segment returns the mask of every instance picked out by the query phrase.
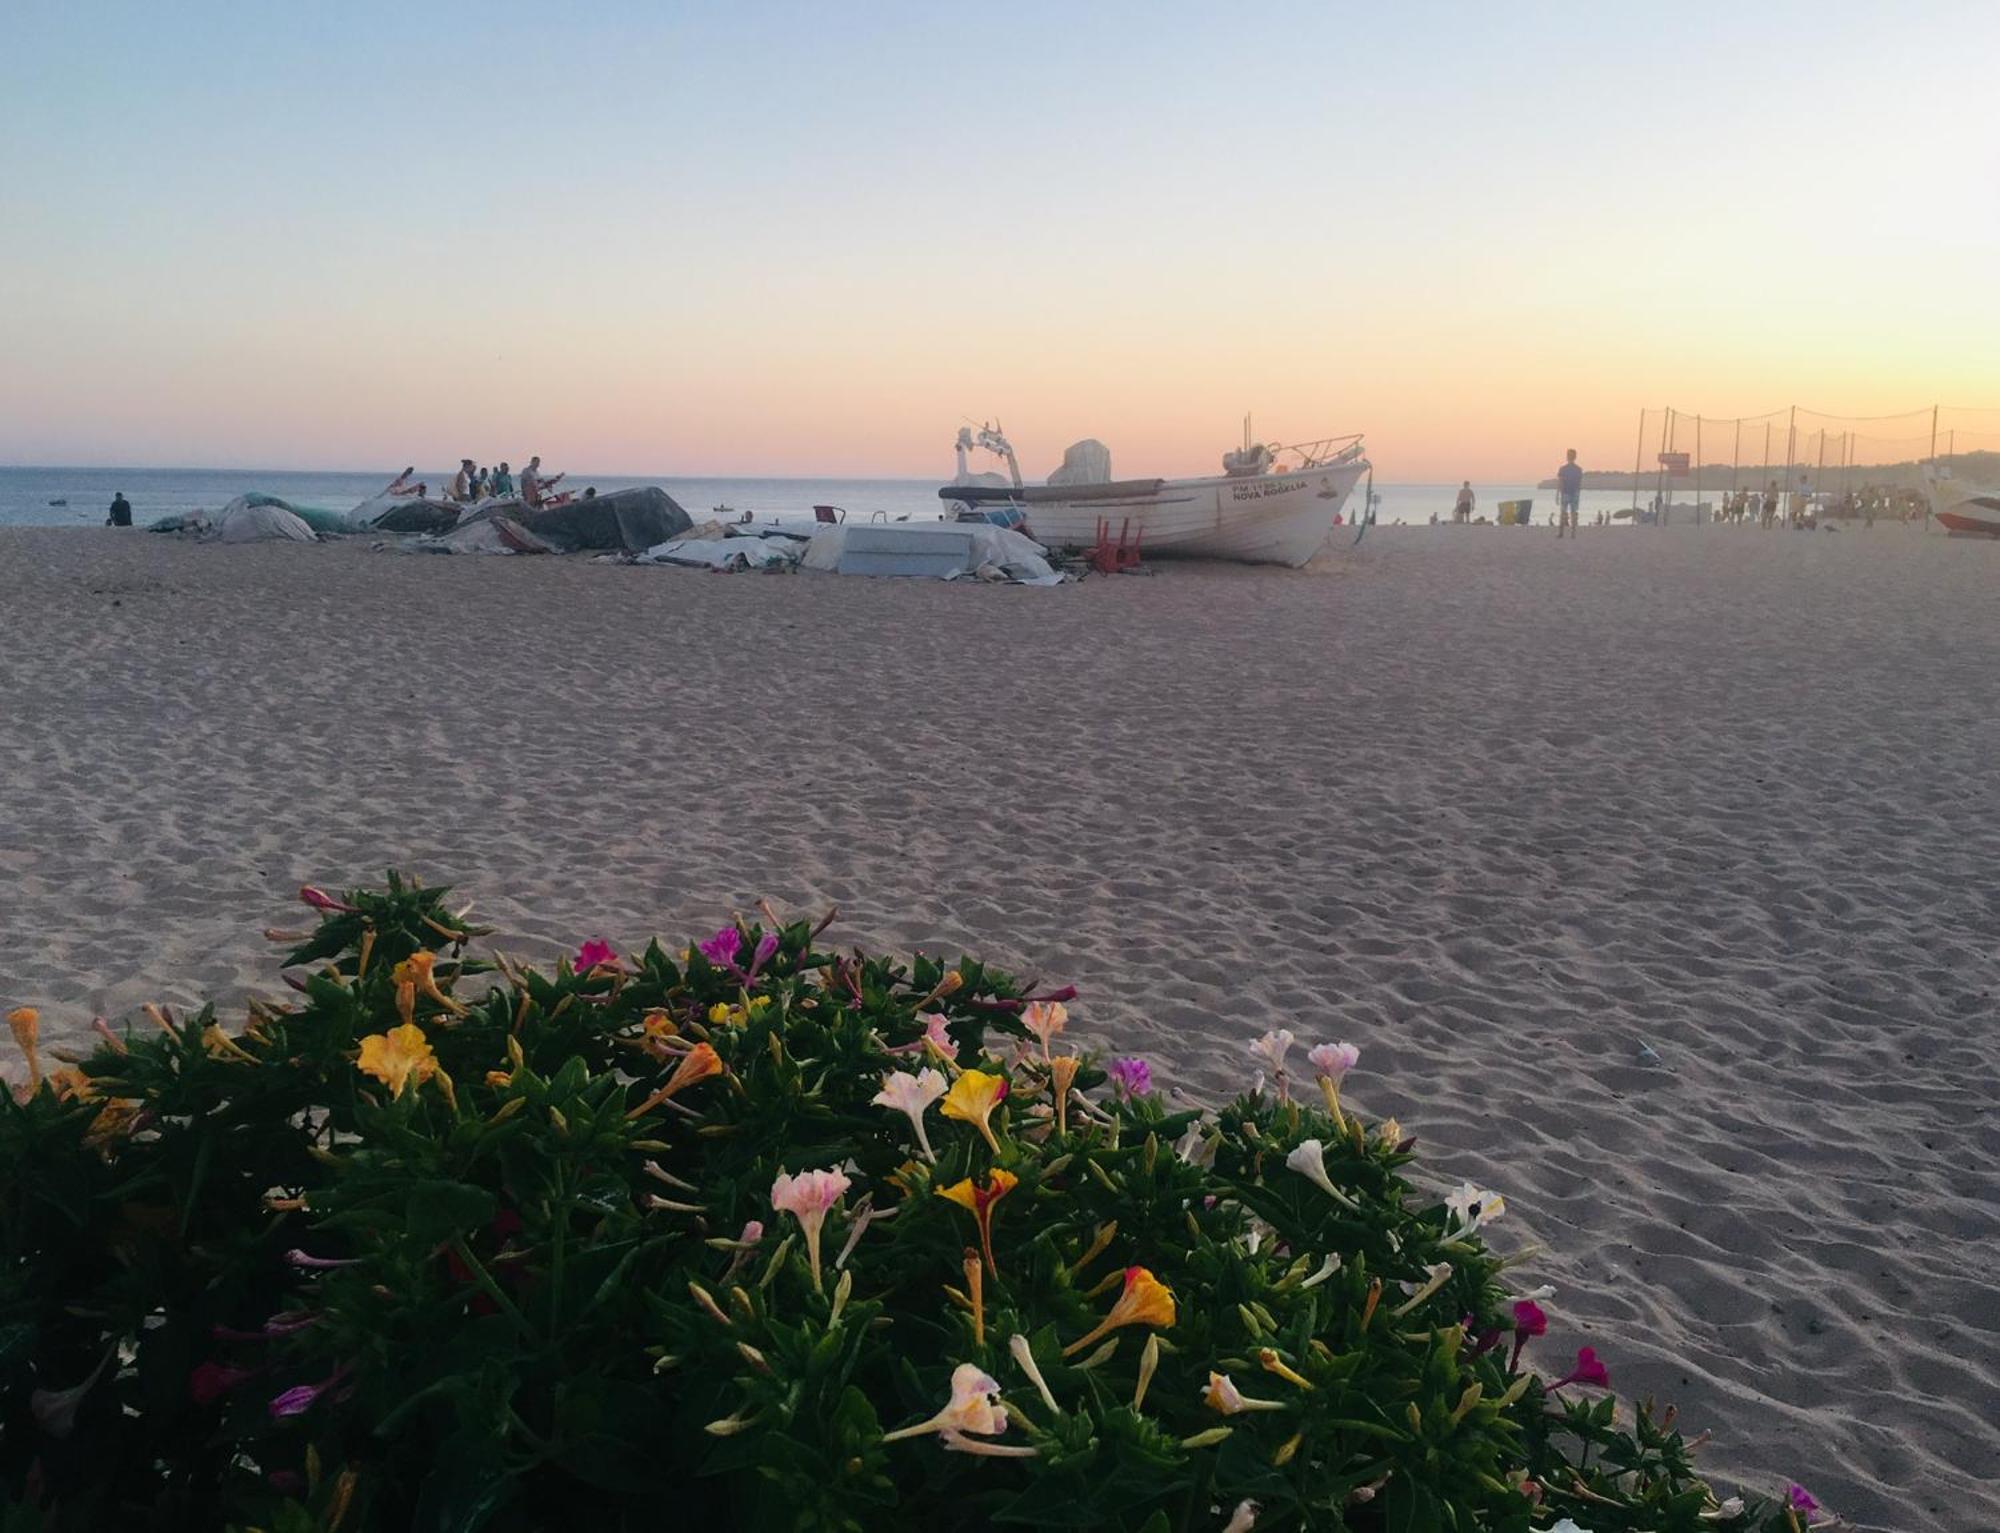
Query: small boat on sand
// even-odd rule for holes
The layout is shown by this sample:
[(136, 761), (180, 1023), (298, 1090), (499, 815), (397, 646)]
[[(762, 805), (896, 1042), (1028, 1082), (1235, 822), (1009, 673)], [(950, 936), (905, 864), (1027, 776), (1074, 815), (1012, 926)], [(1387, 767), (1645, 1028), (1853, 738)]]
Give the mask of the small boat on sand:
[[(1079, 443), (1047, 485), (1024, 485), (1012, 447), (996, 425), (961, 429), (957, 443), (958, 477), (937, 492), (956, 520), (1006, 521), (1045, 546), (1080, 551), (1095, 547), (1103, 535), (1118, 541), (1128, 528), (1146, 556), (1184, 556), (1303, 567), (1324, 547), (1354, 486), (1370, 468), (1359, 434), (1292, 446), (1251, 443), (1246, 425), (1244, 448), (1224, 454), (1222, 475), (1193, 479), (1110, 479), (1108, 453), (1097, 443)], [(997, 454), (1008, 464), (1008, 475), (970, 472), (966, 456), (975, 445)]]
[(2000, 538), (2000, 489), (1970, 479), (1955, 476), (1949, 465), (1938, 465), (1926, 470), (1925, 478), (1933, 515), (1949, 535)]

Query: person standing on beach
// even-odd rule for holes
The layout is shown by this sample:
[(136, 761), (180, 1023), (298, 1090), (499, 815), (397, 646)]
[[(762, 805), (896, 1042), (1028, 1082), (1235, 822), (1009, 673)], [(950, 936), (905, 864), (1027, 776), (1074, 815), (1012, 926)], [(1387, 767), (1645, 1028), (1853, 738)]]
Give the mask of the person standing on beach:
[(1470, 523), (1476, 503), (1476, 498), (1468, 480), (1463, 483), (1456, 499), (1453, 517), (1454, 523), (1465, 524)]
[(115, 492), (113, 501), (110, 506), (106, 526), (119, 528), (130, 528), (133, 524), (132, 507), (121, 491)]
[(503, 460), (493, 474), (490, 483), (490, 493), (497, 498), (510, 498), (516, 493), (509, 464)]
[(1583, 471), (1577, 461), (1577, 452), (1574, 448), (1567, 450), (1567, 459), (1557, 472), (1559, 499), (1558, 522), (1558, 538), (1562, 539), (1566, 532), (1573, 538), (1578, 535), (1578, 520)]

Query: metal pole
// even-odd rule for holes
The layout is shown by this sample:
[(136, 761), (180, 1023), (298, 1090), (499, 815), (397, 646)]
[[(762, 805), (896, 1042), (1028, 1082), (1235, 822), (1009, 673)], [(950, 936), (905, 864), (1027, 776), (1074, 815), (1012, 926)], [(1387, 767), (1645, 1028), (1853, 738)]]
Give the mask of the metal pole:
[(1790, 499), (1793, 493), (1789, 478), (1794, 466), (1796, 443), (1796, 405), (1790, 408), (1787, 443), (1787, 460), (1780, 504), (1781, 511), (1790, 513)]
[(1695, 517), (1698, 525), (1701, 517), (1702, 461), (1702, 417), (1698, 414), (1696, 418), (1695, 479)]
[(1813, 491), (1816, 495), (1823, 490), (1826, 439), (1823, 427), (1820, 434), (1818, 461), (1813, 484)]
[(1645, 428), (1646, 408), (1642, 407), (1639, 420), (1638, 436), (1635, 445), (1635, 465), (1632, 483), (1632, 508), (1636, 516), (1638, 504), (1638, 482), (1641, 469)]
[(1664, 485), (1665, 473), (1664, 456), (1668, 449), (1670, 428), (1674, 412), (1672, 407), (1667, 407), (1663, 420), (1659, 462), (1656, 479), (1656, 526), (1658, 522), (1659, 511), (1664, 502)]
[(1933, 418), (1930, 437), (1930, 460), (1934, 465), (1936, 461), (1936, 444), (1938, 428), (1938, 415), (1939, 407), (1934, 403), (1933, 412)]

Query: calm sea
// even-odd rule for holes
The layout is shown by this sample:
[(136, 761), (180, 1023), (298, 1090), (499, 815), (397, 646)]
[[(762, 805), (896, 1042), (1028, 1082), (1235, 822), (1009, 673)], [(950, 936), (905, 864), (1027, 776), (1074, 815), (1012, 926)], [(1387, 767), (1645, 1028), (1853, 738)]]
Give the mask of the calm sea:
[[(306, 507), (345, 511), (382, 489), (388, 474), (245, 470), (0, 467), (0, 525), (102, 525), (113, 494), (124, 491), (139, 526), (168, 514), (220, 507), (240, 494), (260, 491)], [(698, 521), (720, 507), (738, 513), (806, 515), (815, 504), (833, 504), (862, 519), (879, 510), (890, 518), (938, 515), (937, 479), (798, 479), (637, 477), (570, 473), (564, 487), (594, 485), (602, 492), (645, 484), (659, 484)], [(1379, 522), (1425, 524), (1435, 515), (1448, 521), (1458, 486), (1450, 484), (1394, 484), (1377, 481)], [(1528, 485), (1475, 482), (1479, 513), (1491, 517), (1500, 499), (1532, 498), (1534, 521), (1547, 524), (1553, 512), (1554, 494)], [(1631, 504), (1629, 492), (1585, 491), (1583, 518)], [(426, 475), (436, 488), (449, 483), (449, 470)]]

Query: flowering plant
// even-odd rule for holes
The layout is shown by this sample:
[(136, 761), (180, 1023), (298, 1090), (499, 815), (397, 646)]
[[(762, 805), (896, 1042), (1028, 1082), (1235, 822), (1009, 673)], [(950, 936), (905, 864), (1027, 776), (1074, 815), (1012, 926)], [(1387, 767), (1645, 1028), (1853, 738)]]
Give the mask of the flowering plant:
[[(1592, 1348), (1537, 1370), (1547, 1294), (1517, 1295), (1486, 1236), (1503, 1211), (1492, 1193), (1419, 1191), (1407, 1139), (1337, 1097), (1290, 1092), (1277, 1046), (1260, 1045), (1278, 1084), (1209, 1108), (1172, 1102), (1143, 1069), (1050, 1052), (1068, 994), (1037, 996), (978, 962), (897, 961), (821, 948), (812, 923), (743, 922), (688, 947), (621, 954), (595, 938), (549, 972), (470, 954), (477, 936), (435, 891), (391, 877), (386, 889), (304, 896), (323, 919), (286, 954), (287, 1005), (253, 1003), (245, 1026), (167, 1013), (46, 1074), (32, 1014), (13, 1022), (32, 1080), (0, 1101), (0, 1520), (7, 1528), (640, 1529), (681, 1521), (745, 1528), (1459, 1529), (1797, 1533), (1817, 1504), (1719, 1499), (1696, 1473), (1671, 1411), (1618, 1411)], [(1334, 1088), (1358, 1063), (1346, 1045), (1311, 1061)]]

